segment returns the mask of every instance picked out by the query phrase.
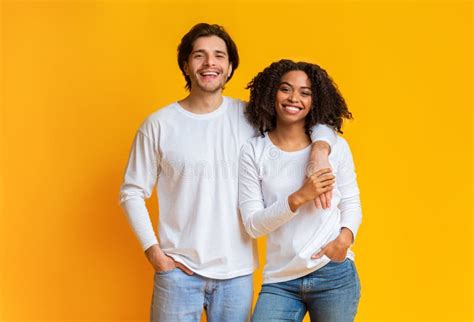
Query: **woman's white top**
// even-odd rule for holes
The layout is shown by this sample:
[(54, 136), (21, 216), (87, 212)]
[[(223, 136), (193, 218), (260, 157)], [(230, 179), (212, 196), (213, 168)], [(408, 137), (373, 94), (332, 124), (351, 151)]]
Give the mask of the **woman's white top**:
[[(338, 236), (341, 228), (346, 227), (352, 231), (355, 239), (361, 220), (361, 211), (358, 186), (351, 152), (347, 141), (341, 137), (337, 138), (331, 149), (329, 160), (336, 179), (330, 209), (317, 209), (313, 201), (307, 202), (295, 212), (291, 211), (288, 202), (289, 195), (301, 188), (305, 179), (306, 169), (310, 156), (311, 146), (295, 152), (285, 152), (274, 145), (266, 133), (265, 135), (248, 139), (241, 149), (239, 164), (239, 204), (243, 223), (247, 232), (254, 238), (268, 234), (266, 248), (266, 264), (264, 270), (264, 283), (273, 283), (287, 281), (304, 276), (326, 265), (331, 260), (325, 256), (317, 260), (311, 259), (312, 255)], [(350, 248), (346, 256), (353, 260), (354, 255)]]

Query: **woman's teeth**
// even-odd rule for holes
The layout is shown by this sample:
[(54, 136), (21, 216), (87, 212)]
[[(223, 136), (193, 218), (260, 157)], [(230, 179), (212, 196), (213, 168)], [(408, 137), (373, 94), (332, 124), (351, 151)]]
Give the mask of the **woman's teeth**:
[(285, 109), (292, 112), (297, 112), (303, 109), (301, 109), (301, 108), (293, 106), (284, 106)]

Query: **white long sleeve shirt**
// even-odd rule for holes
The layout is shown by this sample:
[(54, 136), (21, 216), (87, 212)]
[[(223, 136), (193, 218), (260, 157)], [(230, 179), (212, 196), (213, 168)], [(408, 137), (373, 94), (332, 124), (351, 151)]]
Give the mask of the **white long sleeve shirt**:
[[(215, 111), (205, 114), (197, 114), (187, 111), (177, 103), (170, 104), (149, 116), (140, 127), (133, 142), (120, 193), (120, 202), (134, 231), (144, 251), (158, 242), (164, 252), (200, 275), (217, 279), (224, 279), (251, 274), (259, 264), (254, 241), (245, 231), (238, 209), (238, 159), (241, 146), (248, 138), (257, 135), (244, 116), (245, 103), (225, 96), (223, 102)], [(156, 236), (144, 200), (151, 196), (156, 183), (159, 203), (158, 239)], [(326, 126), (318, 126), (313, 129), (312, 139), (326, 141), (331, 145), (336, 139), (334, 132)]]
[[(273, 283), (287, 281), (304, 276), (326, 265), (331, 260), (326, 256), (316, 260), (310, 259), (312, 255), (338, 236), (341, 228), (346, 227), (351, 230), (355, 239), (361, 220), (361, 211), (358, 187), (351, 152), (345, 139), (338, 137), (332, 148), (329, 160), (336, 180), (330, 209), (317, 209), (312, 201), (306, 203), (293, 213), (288, 204), (288, 196), (302, 187), (305, 179), (305, 170), (310, 156), (311, 146), (299, 151), (287, 152), (280, 149), (273, 144), (267, 134), (263, 136), (252, 138), (242, 146), (239, 164), (239, 203), (244, 226), (249, 234), (255, 238), (267, 234), (267, 245), (266, 264), (264, 270), (264, 283)], [(354, 261), (354, 253), (349, 249), (347, 257)]]

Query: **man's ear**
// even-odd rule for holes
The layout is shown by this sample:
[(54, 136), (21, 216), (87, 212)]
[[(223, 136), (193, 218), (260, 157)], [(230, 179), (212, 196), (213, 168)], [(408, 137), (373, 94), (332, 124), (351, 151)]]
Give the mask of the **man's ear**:
[(189, 70), (188, 63), (186, 62), (184, 62), (183, 68), (186, 76), (189, 76)]
[(232, 73), (232, 69), (233, 71), (232, 66), (232, 65), (230, 62), (229, 69), (227, 76), (227, 78), (228, 80), (230, 76)]

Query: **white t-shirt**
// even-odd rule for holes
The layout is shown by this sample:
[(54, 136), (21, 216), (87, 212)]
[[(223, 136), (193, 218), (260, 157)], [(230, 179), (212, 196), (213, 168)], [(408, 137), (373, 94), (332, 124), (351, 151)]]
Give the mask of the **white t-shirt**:
[[(258, 265), (255, 241), (245, 232), (238, 209), (238, 158), (241, 146), (256, 133), (244, 116), (245, 103), (225, 96), (223, 102), (215, 111), (205, 114), (197, 114), (187, 111), (177, 103), (170, 104), (149, 116), (140, 127), (134, 140), (120, 193), (120, 202), (125, 211), (130, 223), (144, 250), (158, 243), (144, 200), (150, 197), (156, 182), (159, 204), (159, 222), (158, 227), (159, 245), (165, 253), (200, 275), (217, 279), (227, 279), (252, 273)], [(314, 128), (312, 137), (330, 144), (335, 140), (335, 133), (327, 126), (319, 125)]]
[[(351, 152), (345, 139), (338, 137), (332, 148), (329, 160), (336, 179), (330, 209), (317, 209), (312, 201), (305, 203), (295, 212), (291, 211), (288, 202), (289, 195), (301, 188), (305, 179), (305, 170), (310, 156), (311, 146), (295, 152), (287, 152), (280, 149), (273, 144), (267, 134), (250, 139), (242, 147), (239, 164), (239, 204), (244, 225), (248, 233), (255, 238), (267, 234), (266, 263), (264, 270), (264, 283), (273, 283), (291, 280), (304, 276), (326, 265), (331, 260), (325, 256), (317, 260), (310, 259), (312, 255), (338, 236), (341, 228), (346, 227), (352, 231), (355, 239), (361, 220), (361, 213), (359, 193)], [(349, 249), (347, 257), (353, 260), (355, 255)]]

